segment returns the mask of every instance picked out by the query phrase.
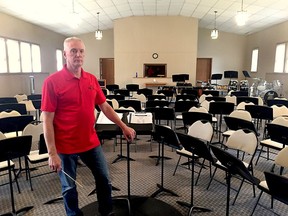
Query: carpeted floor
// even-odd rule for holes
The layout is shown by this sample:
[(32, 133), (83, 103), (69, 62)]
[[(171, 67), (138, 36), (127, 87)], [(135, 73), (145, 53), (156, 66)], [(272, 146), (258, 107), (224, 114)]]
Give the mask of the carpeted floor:
[[(33, 209), (26, 213), (27, 216), (43, 216), (49, 215), (61, 216), (65, 214), (62, 200), (52, 204), (43, 204), (46, 202), (61, 195), (60, 188), (60, 184), (57, 175), (52, 173), (31, 179), (35, 190), (31, 192), (28, 180), (27, 182), (23, 172), (21, 178), (19, 178), (21, 193), (17, 192), (16, 187), (14, 187), (15, 201), (17, 210), (28, 205), (34, 205)], [(137, 150), (135, 153), (135, 146), (131, 144), (131, 157), (136, 160), (131, 162), (131, 195), (148, 197), (157, 190), (156, 184), (160, 182), (160, 165), (155, 166), (156, 161), (148, 156), (158, 154), (158, 143), (153, 143), (152, 153), (150, 150), (150, 143), (146, 141), (150, 138), (147, 136), (141, 136), (137, 143)], [(179, 156), (169, 147), (165, 147), (165, 155), (171, 157), (171, 160), (165, 160), (164, 165), (164, 186), (178, 194), (179, 198), (166, 193), (160, 193), (156, 198), (174, 207), (183, 215), (188, 215), (189, 208), (181, 207), (176, 201), (181, 201), (190, 202), (190, 185), (191, 173), (189, 170), (179, 167), (175, 176), (172, 175)], [(196, 214), (203, 215), (220, 216), (225, 215), (226, 209), (226, 186), (214, 181), (209, 190), (205, 190), (209, 180), (209, 170), (207, 169), (202, 172), (198, 185), (194, 187), (194, 205), (211, 208), (213, 212), (201, 213)], [(122, 160), (112, 164), (112, 161), (116, 158), (119, 151), (119, 145), (113, 151), (113, 140), (105, 140), (103, 147), (110, 170), (112, 185), (121, 190), (117, 191), (113, 190), (113, 196), (123, 196), (127, 195), (127, 160)], [(93, 178), (86, 166), (79, 166), (77, 181), (83, 185), (83, 187), (78, 186), (79, 198), (79, 206), (83, 207), (95, 201), (97, 201), (94, 194), (87, 196), (94, 188)], [(230, 205), (230, 215), (250, 215), (256, 201), (252, 192), (252, 186), (248, 184), (244, 184), (235, 205)], [(10, 195), (8, 184), (0, 187), (0, 214), (3, 214), (11, 210)], [(258, 164), (255, 168), (255, 176), (261, 179), (264, 177), (263, 171), (269, 170), (274, 162), (260, 159)], [(288, 210), (287, 206), (277, 201), (274, 201), (274, 210), (281, 215), (287, 215)], [(272, 213), (258, 205), (254, 215), (272, 215)], [(268, 207), (270, 206), (270, 197), (265, 193), (259, 202)], [(48, 166), (44, 166), (32, 172), (32, 176), (45, 172), (49, 172)], [(225, 174), (218, 170), (216, 178), (222, 182), (225, 182)], [(234, 178), (232, 180), (232, 188), (239, 186), (240, 181)], [(8, 175), (0, 176), (0, 183), (8, 182)], [(126, 143), (123, 147), (123, 154), (126, 155)], [(231, 190), (231, 199), (235, 197), (235, 192)], [(256, 189), (257, 197), (260, 191)]]

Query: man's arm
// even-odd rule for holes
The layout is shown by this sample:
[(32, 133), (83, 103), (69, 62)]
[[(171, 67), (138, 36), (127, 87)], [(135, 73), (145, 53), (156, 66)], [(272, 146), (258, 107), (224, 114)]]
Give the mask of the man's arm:
[(136, 133), (134, 129), (127, 126), (119, 117), (112, 107), (105, 101), (105, 102), (100, 105), (99, 106), (101, 110), (105, 115), (105, 116), (121, 128), (126, 139), (131, 142), (133, 141), (136, 135)]
[(42, 113), (43, 117), (43, 127), (45, 140), (49, 156), (49, 166), (51, 170), (59, 172), (61, 169), (61, 160), (57, 153), (56, 147), (55, 144), (55, 138), (53, 122), (55, 113), (53, 112), (47, 112), (43, 111)]

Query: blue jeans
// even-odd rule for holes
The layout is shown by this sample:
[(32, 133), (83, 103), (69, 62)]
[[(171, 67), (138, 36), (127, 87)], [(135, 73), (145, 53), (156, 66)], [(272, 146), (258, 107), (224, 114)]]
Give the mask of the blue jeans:
[[(112, 189), (111, 183), (109, 177), (108, 167), (101, 146), (97, 147), (85, 152), (76, 154), (59, 154), (62, 162), (62, 169), (69, 175), (74, 179), (76, 179), (77, 161), (79, 157), (91, 171), (94, 177), (97, 191), (97, 196), (99, 207), (99, 212), (104, 216), (109, 214), (113, 210), (112, 203), (112, 199), (111, 195)], [(78, 205), (78, 194), (76, 188), (76, 183), (63, 173), (64, 172), (59, 172), (60, 179), (62, 187), (62, 193), (64, 201), (65, 208), (67, 216), (71, 216), (82, 215)]]

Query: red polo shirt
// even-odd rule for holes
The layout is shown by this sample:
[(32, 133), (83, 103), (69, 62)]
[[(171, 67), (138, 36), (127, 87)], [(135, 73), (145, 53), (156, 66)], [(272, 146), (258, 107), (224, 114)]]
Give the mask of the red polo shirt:
[(73, 76), (67, 69), (65, 64), (63, 69), (49, 76), (44, 82), (42, 92), (41, 111), (55, 112), (54, 123), (55, 139), (55, 143), (58, 153), (70, 154), (83, 152), (91, 149), (101, 144), (98, 138), (94, 127), (95, 121), (94, 110), (96, 105), (104, 103), (106, 99), (95, 76), (81, 69), (81, 75), (80, 79)]

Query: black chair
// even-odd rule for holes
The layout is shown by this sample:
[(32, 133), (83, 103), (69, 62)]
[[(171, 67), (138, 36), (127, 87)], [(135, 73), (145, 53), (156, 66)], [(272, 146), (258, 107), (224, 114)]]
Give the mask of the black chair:
[(125, 98), (125, 96), (123, 95), (107, 95), (106, 98), (109, 99), (116, 99), (118, 101), (126, 99)]
[(227, 187), (226, 208), (226, 216), (229, 216), (230, 197), (231, 181), (232, 175), (238, 175), (249, 182), (254, 185), (258, 185), (260, 181), (259, 179), (253, 176), (245, 166), (242, 161), (228, 152), (215, 146), (211, 145), (210, 147), (212, 150), (217, 159), (221, 162), (222, 165), (226, 167), (226, 181)]
[(17, 99), (14, 97), (0, 97), (0, 104), (7, 104), (8, 103), (9, 104), (18, 103)]
[(288, 100), (278, 99), (269, 99), (268, 101), (267, 99), (267, 104), (270, 108), (272, 105), (279, 105), (280, 104), (285, 106), (288, 107)]
[(115, 89), (114, 92), (114, 94), (118, 94), (123, 95), (126, 97), (129, 97), (130, 95), (130, 94), (129, 90), (125, 89)]
[(14, 110), (18, 112), (22, 115), (26, 115), (27, 113), (26, 106), (25, 104), (21, 104), (16, 102), (17, 103), (12, 103), (0, 104), (0, 112), (8, 110)]
[(115, 92), (113, 91), (119, 89), (119, 85), (117, 84), (107, 84), (106, 87), (110, 92)]
[[(1, 140), (0, 141), (0, 145), (1, 149), (0, 154), (0, 159), (2, 160), (6, 160), (8, 161), (8, 165), (10, 168), (10, 160), (21, 157), (26, 157), (29, 153), (31, 148), (32, 142), (32, 136), (21, 136), (17, 137), (9, 138)], [(9, 184), (10, 188), (11, 204), (12, 212), (4, 215), (16, 215), (24, 213), (32, 209), (34, 207), (32, 206), (24, 207), (24, 208), (17, 210), (16, 211), (13, 189), (13, 184), (12, 186), (13, 181), (12, 176), (11, 169), (9, 169)], [(30, 175), (29, 166), (26, 162), (26, 167), (28, 172), (29, 178), (30, 180)]]
[(147, 99), (148, 101), (161, 100), (166, 100), (166, 96), (164, 95), (148, 95)]
[(146, 97), (147, 99), (149, 95), (153, 95), (153, 89), (145, 88), (141, 88), (143, 89), (138, 89), (137, 92), (137, 94), (144, 94)]
[(258, 105), (259, 99), (256, 97), (241, 96), (237, 96), (236, 99), (236, 105), (240, 104), (242, 102), (251, 102), (255, 104), (256, 105)]
[(142, 111), (141, 106), (141, 101), (137, 100), (119, 100), (118, 103), (119, 103), (119, 107), (123, 107), (127, 108), (130, 107), (134, 108), (136, 112), (140, 112)]
[(194, 211), (201, 212), (207, 212), (211, 211), (210, 209), (198, 206), (194, 206), (194, 171), (195, 159), (197, 159), (201, 157), (210, 161), (211, 159), (214, 163), (215, 161), (212, 157), (207, 147), (206, 142), (191, 136), (185, 134), (177, 133), (177, 135), (181, 144), (185, 149), (186, 150), (192, 153), (191, 160), (191, 170), (191, 184), (190, 199), (190, 203), (179, 201), (176, 202), (182, 206), (190, 208), (189, 212), (189, 216), (192, 215), (193, 210)]
[(151, 108), (159, 107), (163, 107), (161, 108), (166, 107), (168, 107), (170, 103), (166, 99), (164, 100), (150, 100), (146, 101), (146, 108), (150, 108), (153, 107)]
[(173, 130), (165, 126), (159, 125), (155, 125), (155, 130), (154, 139), (158, 141), (159, 145), (160, 147), (161, 145), (161, 184), (157, 184), (157, 186), (159, 189), (151, 195), (152, 198), (156, 197), (159, 193), (164, 192), (168, 193), (174, 196), (178, 196), (177, 194), (170, 190), (165, 188), (164, 185), (164, 145), (166, 145), (176, 149), (180, 149), (183, 148), (180, 143), (176, 134)]

